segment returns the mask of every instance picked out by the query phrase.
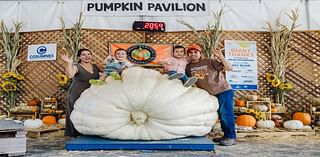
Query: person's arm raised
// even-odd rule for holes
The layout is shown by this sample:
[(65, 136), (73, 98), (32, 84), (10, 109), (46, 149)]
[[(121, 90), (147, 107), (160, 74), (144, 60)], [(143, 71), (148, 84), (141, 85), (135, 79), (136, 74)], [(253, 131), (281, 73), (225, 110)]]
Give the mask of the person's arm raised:
[(214, 55), (212, 55), (212, 59), (214, 56), (218, 56), (216, 57), (221, 61), (224, 66), (224, 70), (227, 71), (232, 71), (232, 65), (226, 60), (221, 51), (221, 49), (215, 48), (212, 50)]
[(76, 66), (74, 65), (73, 64), (73, 60), (70, 58), (65, 54), (64, 53), (61, 57), (61, 59), (62, 59), (66, 62), (67, 62), (66, 70), (66, 74), (68, 78), (73, 78), (75, 74), (76, 74), (78, 70)]

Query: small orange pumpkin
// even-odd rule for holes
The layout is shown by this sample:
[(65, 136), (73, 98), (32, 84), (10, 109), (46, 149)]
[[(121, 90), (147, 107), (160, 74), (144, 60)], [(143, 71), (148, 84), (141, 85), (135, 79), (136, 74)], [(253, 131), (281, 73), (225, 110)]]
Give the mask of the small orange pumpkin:
[(241, 107), (245, 107), (246, 105), (245, 101), (240, 99), (236, 99), (235, 102), (235, 106)]
[(42, 120), (44, 124), (56, 124), (57, 122), (55, 117), (53, 116), (48, 115), (50, 116), (45, 116)]
[(271, 112), (277, 112), (277, 108), (271, 108)]
[(36, 112), (37, 110), (34, 106), (31, 110), (32, 113)]
[(236, 120), (237, 125), (242, 126), (247, 126), (252, 127), (256, 125), (256, 120), (253, 116), (249, 115), (240, 115)]
[(311, 123), (311, 117), (309, 113), (301, 112), (297, 112), (293, 114), (293, 120), (300, 120), (303, 124), (304, 125), (310, 125)]
[(35, 98), (31, 99), (27, 102), (28, 107), (29, 106), (36, 106), (41, 104), (41, 101), (39, 99)]

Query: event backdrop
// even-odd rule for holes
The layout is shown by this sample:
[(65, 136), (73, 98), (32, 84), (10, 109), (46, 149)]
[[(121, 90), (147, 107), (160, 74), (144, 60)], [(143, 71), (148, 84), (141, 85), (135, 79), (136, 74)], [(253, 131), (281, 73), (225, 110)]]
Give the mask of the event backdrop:
[[(24, 23), (23, 31), (39, 31), (56, 30), (61, 28), (61, 23), (59, 18), (63, 17), (66, 23), (67, 28), (71, 28), (73, 23), (79, 17), (80, 11), (84, 11), (85, 19), (84, 28), (91, 29), (132, 30), (132, 25), (134, 21), (161, 21), (167, 24), (167, 31), (173, 32), (178, 31), (186, 31), (189, 29), (176, 21), (178, 19), (183, 20), (191, 24), (198, 29), (205, 29), (208, 22), (213, 21), (213, 12), (217, 12), (221, 7), (225, 6), (225, 13), (222, 18), (223, 29), (228, 30), (235, 31), (239, 30), (244, 31), (264, 31), (265, 21), (270, 21), (274, 22), (279, 15), (283, 23), (288, 23), (287, 13), (294, 9), (298, 9), (301, 18), (297, 22), (302, 25), (297, 29), (302, 30), (320, 30), (320, 2), (319, 0), (200, 0), (164, 0), (152, 1), (155, 3), (165, 3), (167, 9), (160, 7), (156, 10), (154, 5), (152, 11), (145, 15), (144, 11), (140, 14), (134, 14), (129, 9), (126, 11), (113, 11), (115, 12), (100, 11), (99, 14), (94, 14), (87, 11), (89, 3), (95, 2), (102, 3), (107, 3), (106, 8), (122, 3), (130, 3), (139, 1), (137, 0), (40, 0), (0, 0), (0, 19), (3, 19), (8, 24), (12, 24), (12, 21), (18, 20)], [(171, 7), (167, 4), (178, 4), (180, 9), (185, 2), (196, 3), (204, 3), (209, 11), (202, 11), (187, 12), (183, 15), (180, 10), (173, 12)], [(142, 3), (147, 4), (149, 0), (140, 0)]]
[[(54, 96), (58, 98), (60, 106), (64, 106), (66, 98), (66, 91), (58, 86), (59, 85), (55, 75), (60, 73), (64, 73), (66, 63), (60, 58), (62, 54), (66, 53), (63, 47), (61, 31), (40, 31), (36, 32), (21, 33), (22, 37), (21, 41), (22, 47), (22, 52), (19, 58), (22, 59), (22, 64), (19, 70), (25, 77), (25, 80), (21, 82), (19, 88), (21, 92), (17, 100), (18, 103), (22, 103), (32, 98), (33, 95), (37, 95), (42, 98), (49, 96)], [(312, 104), (312, 97), (320, 97), (320, 31), (309, 31), (305, 32), (295, 32), (289, 47), (291, 52), (287, 76), (288, 81), (294, 85), (294, 89), (286, 94), (286, 105), (290, 111), (289, 114), (293, 111), (306, 109), (308, 112), (310, 104)], [(109, 49), (109, 43), (141, 43), (164, 44), (177, 44), (187, 46), (195, 41), (192, 37), (192, 32), (180, 32), (160, 33), (148, 32), (126, 31), (104, 30), (82, 29), (81, 43), (82, 47), (92, 50), (95, 63), (102, 63), (104, 59), (108, 56)], [(220, 42), (218, 48), (224, 48), (224, 40), (239, 40), (256, 41), (257, 46), (258, 76), (259, 91), (236, 91), (236, 97), (247, 94), (257, 94), (262, 97), (270, 97), (270, 90), (271, 86), (266, 80), (266, 73), (271, 71), (271, 63), (270, 54), (266, 45), (270, 44), (270, 35), (266, 32), (252, 32), (230, 31), (224, 31)], [(27, 62), (27, 45), (50, 43), (57, 42), (57, 61), (45, 61)], [(1, 48), (0, 59), (0, 64), (1, 74), (5, 73), (5, 55)], [(4, 98), (0, 96), (0, 112), (7, 112), (8, 107), (4, 102)], [(0, 78), (1, 83), (4, 78)]]

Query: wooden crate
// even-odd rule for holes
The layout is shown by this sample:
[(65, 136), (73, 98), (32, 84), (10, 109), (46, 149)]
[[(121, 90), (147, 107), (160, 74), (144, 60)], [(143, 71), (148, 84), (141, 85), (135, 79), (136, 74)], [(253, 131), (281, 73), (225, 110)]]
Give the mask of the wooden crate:
[(18, 124), (13, 121), (8, 121), (2, 120), (4, 121), (0, 121), (0, 154), (2, 154), (10, 156), (24, 155), (26, 151), (26, 130), (23, 129), (22, 125)]

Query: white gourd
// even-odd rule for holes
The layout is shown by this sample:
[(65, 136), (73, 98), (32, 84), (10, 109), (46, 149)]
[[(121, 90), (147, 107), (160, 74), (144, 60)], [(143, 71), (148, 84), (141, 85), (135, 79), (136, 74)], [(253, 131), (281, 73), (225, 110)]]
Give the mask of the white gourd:
[(265, 128), (270, 129), (275, 127), (275, 122), (271, 120), (263, 120), (265, 121), (261, 120), (259, 121), (258, 121), (256, 125), (257, 125), (258, 128)]
[(78, 100), (76, 101), (74, 109), (71, 115), (71, 119), (76, 129), (83, 134), (90, 135), (96, 135), (107, 138), (116, 139), (147, 140), (174, 139), (189, 136), (204, 136), (209, 132), (216, 121), (218, 117), (217, 112), (218, 106), (218, 101), (216, 97), (210, 95), (202, 89), (190, 87), (188, 88), (184, 87), (179, 79), (173, 80), (168, 80), (167, 75), (161, 75), (158, 71), (136, 67), (125, 69), (122, 74), (122, 80), (110, 80), (104, 85), (95, 85), (84, 91)]
[(65, 126), (66, 120), (67, 119), (63, 118), (58, 120), (58, 124), (63, 125), (61, 126)]
[(33, 129), (41, 127), (43, 123), (42, 120), (38, 119), (33, 119), (35, 120), (31, 119), (26, 119), (28, 120), (25, 120), (23, 124), (25, 128), (29, 129)]
[(268, 107), (265, 105), (254, 105), (251, 107), (257, 111), (263, 112), (267, 112), (268, 111)]
[(297, 120), (290, 120), (285, 122), (283, 123), (285, 124), (283, 124), (285, 128), (290, 129), (302, 129), (303, 127), (303, 123), (301, 121)]

